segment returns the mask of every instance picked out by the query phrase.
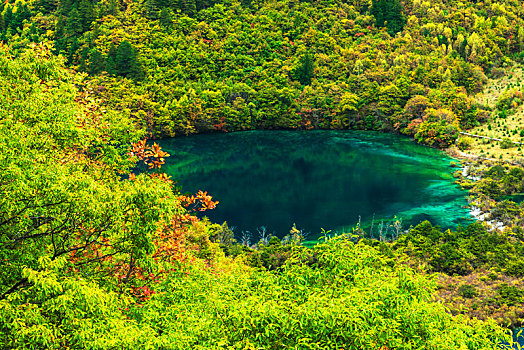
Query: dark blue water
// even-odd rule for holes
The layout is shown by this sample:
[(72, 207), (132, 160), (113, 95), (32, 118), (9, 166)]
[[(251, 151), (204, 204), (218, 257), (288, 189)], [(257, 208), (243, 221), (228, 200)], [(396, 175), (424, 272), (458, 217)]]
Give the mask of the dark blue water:
[(238, 133), (197, 135), (160, 141), (162, 148), (171, 154), (164, 169), (179, 183), (184, 192), (195, 192), (200, 189), (207, 191), (220, 202), (217, 209), (204, 213), (214, 222), (227, 221), (230, 226), (236, 226), (236, 232), (253, 231), (262, 226), (281, 237), (288, 234), (294, 222), (298, 228), (310, 233), (308, 239), (313, 240), (320, 235), (321, 229), (348, 232), (360, 220), (364, 228), (369, 231), (372, 224), (376, 233), (381, 221), (391, 221), (395, 215), (402, 220), (404, 229), (426, 219), (445, 228), (455, 228), (457, 224), (466, 222), (469, 217), (465, 195), (453, 182), (450, 158), (440, 151), (418, 145), (406, 138), (394, 135), (368, 132), (342, 131), (251, 131)]

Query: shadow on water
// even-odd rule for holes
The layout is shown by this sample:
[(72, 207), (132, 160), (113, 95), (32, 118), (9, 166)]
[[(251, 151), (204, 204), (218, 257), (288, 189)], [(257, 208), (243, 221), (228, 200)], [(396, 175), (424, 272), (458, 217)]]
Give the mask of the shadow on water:
[(322, 229), (334, 231), (354, 226), (361, 219), (364, 229), (385, 220), (392, 220), (395, 215), (402, 220), (404, 228), (426, 219), (445, 228), (452, 228), (468, 222), (469, 214), (465, 194), (453, 182), (450, 158), (440, 151), (415, 144), (409, 139), (395, 135), (367, 132), (341, 131), (250, 131), (241, 133), (198, 135), (159, 141), (162, 148), (173, 155), (167, 159), (166, 172), (181, 184), (183, 191), (194, 192), (200, 189), (208, 191), (220, 203), (216, 209), (205, 213), (214, 222), (228, 221), (229, 226), (236, 226), (238, 231), (256, 231), (256, 227), (265, 226), (271, 232), (281, 237), (287, 234), (294, 222), (300, 229), (311, 233), (308, 239), (317, 239)]

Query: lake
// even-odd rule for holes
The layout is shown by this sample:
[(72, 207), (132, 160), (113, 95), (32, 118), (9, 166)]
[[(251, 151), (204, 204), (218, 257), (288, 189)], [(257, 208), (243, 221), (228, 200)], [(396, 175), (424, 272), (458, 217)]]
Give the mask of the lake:
[(450, 166), (451, 158), (441, 151), (416, 144), (410, 139), (396, 135), (358, 131), (249, 131), (245, 132), (196, 135), (159, 141), (163, 149), (171, 154), (163, 168), (181, 187), (183, 192), (208, 191), (219, 204), (215, 210), (205, 212), (212, 222), (222, 223), (227, 220), (229, 227), (234, 226), (237, 236), (243, 231), (256, 232), (257, 228), (266, 227), (267, 231), (281, 237), (285, 236), (293, 225), (309, 234), (307, 239), (315, 241), (321, 234), (321, 229), (348, 232), (360, 221), (363, 228), (377, 237), (382, 221), (383, 233), (395, 217), (402, 219), (403, 229), (427, 219), (444, 228), (454, 228), (459, 224), (467, 224), (470, 220), (465, 193), (455, 184), (452, 174), (456, 169)]

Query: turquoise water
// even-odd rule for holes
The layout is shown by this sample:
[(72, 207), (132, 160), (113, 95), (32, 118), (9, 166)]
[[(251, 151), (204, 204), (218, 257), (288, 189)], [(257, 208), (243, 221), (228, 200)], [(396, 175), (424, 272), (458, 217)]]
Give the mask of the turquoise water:
[(372, 223), (376, 235), (381, 221), (392, 220), (395, 215), (402, 220), (404, 229), (426, 219), (445, 228), (454, 228), (460, 223), (468, 223), (469, 213), (465, 193), (453, 183), (451, 159), (440, 151), (418, 145), (406, 138), (395, 135), (356, 131), (251, 131), (235, 133), (196, 135), (159, 141), (162, 148), (171, 154), (164, 169), (178, 182), (184, 192), (195, 192), (200, 189), (205, 190), (220, 202), (216, 209), (205, 213), (213, 222), (227, 221), (230, 226), (235, 226), (237, 235), (242, 231), (256, 232), (257, 227), (265, 226), (268, 232), (281, 237), (287, 234), (294, 223), (300, 229), (309, 233), (308, 240), (313, 240), (320, 236), (321, 230), (348, 231), (360, 221), (364, 229), (370, 232)]

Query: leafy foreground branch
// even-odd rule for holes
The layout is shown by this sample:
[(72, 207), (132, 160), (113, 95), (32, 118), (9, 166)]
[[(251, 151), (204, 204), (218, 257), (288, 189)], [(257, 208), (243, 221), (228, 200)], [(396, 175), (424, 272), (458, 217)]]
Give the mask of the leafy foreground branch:
[[(64, 276), (62, 261), (49, 264), (42, 272), (24, 269), (24, 274), (33, 284), (30, 288), (10, 296), (7, 301), (0, 302), (1, 314), (2, 344), (17, 348), (68, 346), (76, 348), (141, 348), (200, 349), (223, 348), (270, 349), (293, 348), (307, 349), (328, 348), (361, 349), (486, 349), (495, 347), (493, 341), (504, 337), (503, 332), (493, 321), (483, 322), (468, 319), (464, 316), (451, 317), (441, 304), (429, 302), (432, 284), (407, 268), (397, 267), (373, 248), (362, 244), (353, 244), (342, 237), (319, 244), (311, 250), (296, 249), (278, 274), (249, 268), (241, 262), (222, 258), (218, 253), (213, 263), (197, 260), (181, 266), (160, 281), (149, 285), (156, 292), (149, 298), (138, 303), (135, 299), (106, 290), (92, 281)], [(306, 254), (315, 254), (317, 262), (309, 265)]]

